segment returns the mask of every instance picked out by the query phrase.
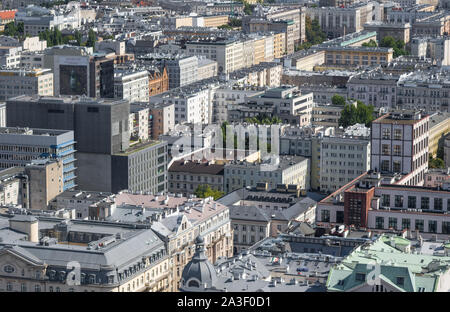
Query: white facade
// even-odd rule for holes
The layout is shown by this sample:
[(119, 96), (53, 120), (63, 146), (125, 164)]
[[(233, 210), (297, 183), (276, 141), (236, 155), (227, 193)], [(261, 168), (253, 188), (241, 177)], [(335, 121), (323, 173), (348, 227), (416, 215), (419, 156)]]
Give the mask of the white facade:
[(115, 97), (129, 100), (131, 102), (149, 102), (149, 78), (148, 73), (145, 69), (144, 71), (134, 72), (116, 72), (114, 79), (114, 93)]

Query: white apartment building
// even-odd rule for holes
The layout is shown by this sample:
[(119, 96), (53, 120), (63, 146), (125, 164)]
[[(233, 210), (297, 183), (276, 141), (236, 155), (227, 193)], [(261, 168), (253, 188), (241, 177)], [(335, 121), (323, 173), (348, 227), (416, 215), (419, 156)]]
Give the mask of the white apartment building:
[(116, 70), (114, 74), (114, 94), (116, 98), (126, 99), (132, 102), (149, 102), (149, 80), (148, 71), (144, 70), (135, 72), (127, 71), (118, 71)]
[(0, 46), (0, 65), (1, 67), (12, 68), (18, 67), (20, 63), (22, 50), (22, 47), (10, 47)]
[(0, 70), (0, 100), (4, 100), (21, 95), (30, 95), (53, 96), (53, 74), (50, 69), (10, 69)]
[(320, 191), (325, 192), (334, 192), (346, 184), (370, 169), (370, 143), (369, 136), (365, 137), (339, 136), (329, 136), (323, 138), (321, 142), (320, 155)]
[(373, 121), (371, 131), (371, 169), (383, 173), (398, 173), (406, 175), (400, 183), (410, 185), (422, 185), (424, 181), (424, 175), (428, 168), (428, 149), (429, 127), (429, 116), (423, 115), (417, 111), (408, 111), (395, 111), (385, 115)]
[(216, 83), (201, 84), (194, 84), (184, 87), (177, 88), (161, 94), (149, 97), (150, 104), (174, 104), (175, 114), (175, 123), (183, 123), (181, 122), (207, 124), (211, 123), (212, 117), (212, 104), (215, 90), (220, 86)]

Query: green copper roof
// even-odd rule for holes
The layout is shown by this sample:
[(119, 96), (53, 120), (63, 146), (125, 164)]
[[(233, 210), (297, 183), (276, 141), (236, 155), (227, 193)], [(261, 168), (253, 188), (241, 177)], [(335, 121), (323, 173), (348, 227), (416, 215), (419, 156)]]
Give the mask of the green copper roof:
[[(405, 292), (413, 292), (422, 291), (431, 292), (436, 291), (440, 276), (450, 268), (450, 257), (444, 256), (435, 256), (427, 254), (420, 254), (404, 252), (390, 245), (392, 240), (399, 247), (410, 245), (410, 241), (401, 237), (395, 236), (392, 237), (383, 235), (379, 238), (368, 245), (359, 246), (339, 264), (333, 267), (330, 271), (326, 285), (329, 291), (350, 291), (368, 284), (376, 276), (387, 285), (395, 290)], [(375, 283), (373, 285), (378, 285), (381, 283)]]

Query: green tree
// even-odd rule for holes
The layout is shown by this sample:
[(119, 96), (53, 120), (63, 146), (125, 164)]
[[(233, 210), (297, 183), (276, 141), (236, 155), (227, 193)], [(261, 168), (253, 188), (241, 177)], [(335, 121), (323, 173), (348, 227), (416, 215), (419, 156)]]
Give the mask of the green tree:
[(305, 19), (305, 26), (306, 42), (296, 47), (296, 50), (308, 49), (312, 46), (321, 43), (327, 39), (326, 34), (322, 31), (318, 20), (317, 19), (311, 20), (310, 17), (306, 16)]
[(385, 36), (380, 42), (380, 47), (384, 47), (393, 48), (394, 51), (393, 56), (395, 58), (401, 55), (406, 55), (410, 54), (405, 50), (405, 42), (399, 39), (397, 40), (391, 36)]
[(335, 94), (331, 99), (333, 105), (336, 106), (345, 106), (346, 102), (346, 101), (344, 97), (337, 94)]
[(363, 47), (378, 47), (377, 42), (372, 39), (370, 41), (362, 44)]
[(341, 112), (341, 116), (339, 120), (339, 126), (343, 126), (345, 128), (352, 125), (358, 123), (364, 124), (369, 127), (374, 118), (374, 107), (371, 105), (365, 105), (362, 101), (357, 101), (356, 107), (352, 104), (347, 104)]
[(445, 162), (441, 159), (437, 157), (436, 158), (432, 158), (432, 157), (430, 154), (429, 161), (429, 168), (434, 169), (441, 169), (445, 168)]
[(86, 44), (86, 46), (91, 47), (95, 47), (96, 38), (95, 31), (94, 33), (93, 29), (90, 29), (88, 33), (88, 38)]
[(210, 197), (211, 196), (216, 200), (224, 195), (224, 192), (219, 190), (218, 190), (213, 189), (208, 185), (203, 184), (198, 186), (194, 193), (197, 197), (202, 198)]

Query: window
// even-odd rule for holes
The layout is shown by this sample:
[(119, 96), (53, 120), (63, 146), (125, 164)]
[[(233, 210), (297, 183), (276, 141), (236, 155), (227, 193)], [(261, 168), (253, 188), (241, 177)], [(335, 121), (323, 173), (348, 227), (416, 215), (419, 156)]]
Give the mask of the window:
[(384, 217), (377, 216), (376, 219), (376, 229), (383, 229), (384, 227)]
[(382, 138), (385, 139), (390, 139), (390, 129), (386, 128), (383, 128), (382, 134)]
[(393, 171), (396, 173), (400, 173), (401, 171), (401, 162), (399, 161), (393, 161)]
[(385, 207), (390, 207), (390, 195), (386, 194), (382, 194), (382, 206)]
[(437, 233), (437, 221), (433, 220), (429, 220), (428, 225), (428, 232), (433, 233)]
[(415, 230), (417, 230), (421, 232), (425, 231), (424, 230), (424, 220), (422, 220), (418, 219), (420, 220), (415, 220)]
[(403, 286), (404, 284), (404, 277), (397, 277), (397, 282), (396, 280), (397, 285), (399, 285)]
[(445, 234), (450, 234), (450, 222), (443, 221), (442, 224), (442, 233)]
[(402, 230), (405, 229), (410, 229), (410, 219), (402, 219)]
[(403, 196), (401, 195), (395, 195), (395, 207), (400, 208), (404, 207), (403, 206)]
[(393, 155), (396, 156), (401, 156), (401, 146), (399, 145), (394, 145), (393, 150)]
[(328, 210), (322, 210), (321, 215), (321, 221), (324, 222), (330, 222), (330, 211)]
[(429, 197), (421, 197), (421, 209), (426, 210), (430, 209), (429, 208)]
[(390, 155), (390, 146), (387, 144), (383, 144), (382, 147), (382, 155)]
[(400, 129), (394, 129), (394, 140), (401, 140), (402, 138), (402, 130)]
[(408, 208), (416, 208), (416, 196), (408, 196)]
[(365, 273), (356, 273), (355, 277), (356, 281), (363, 281), (363, 282), (365, 281), (365, 277), (366, 277)]
[(41, 292), (41, 288), (40, 285), (35, 285), (35, 292)]
[(22, 282), (21, 287), (21, 292), (26, 292), (27, 290), (26, 284), (23, 284)]
[(390, 164), (389, 160), (382, 160), (381, 165), (381, 171), (385, 172), (390, 170)]
[(12, 291), (13, 289), (12, 283), (11, 282), (7, 282), (7, 285), (6, 290), (8, 291)]
[(442, 198), (434, 198), (434, 210), (442, 210), (443, 206), (443, 202)]

